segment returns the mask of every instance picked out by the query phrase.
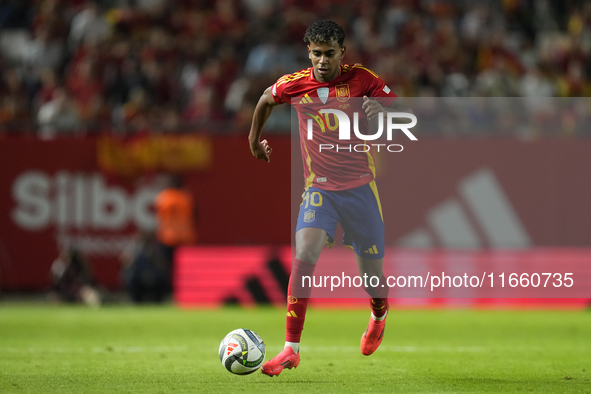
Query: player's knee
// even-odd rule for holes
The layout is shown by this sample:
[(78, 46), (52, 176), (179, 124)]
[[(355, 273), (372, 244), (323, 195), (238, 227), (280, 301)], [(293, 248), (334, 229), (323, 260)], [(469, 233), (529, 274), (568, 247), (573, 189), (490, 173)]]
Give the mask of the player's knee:
[(315, 229), (302, 229), (296, 235), (296, 258), (302, 261), (304, 261), (315, 265), (328, 238), (327, 234), (323, 230)]
[(319, 257), (322, 249), (322, 245), (319, 247), (317, 242), (304, 242), (299, 243), (296, 247), (296, 258), (307, 263), (316, 264)]

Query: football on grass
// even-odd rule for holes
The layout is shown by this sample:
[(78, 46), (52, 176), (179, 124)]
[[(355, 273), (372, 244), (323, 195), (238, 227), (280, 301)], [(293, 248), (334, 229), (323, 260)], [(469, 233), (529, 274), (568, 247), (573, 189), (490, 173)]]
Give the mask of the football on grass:
[(254, 372), (262, 366), (265, 358), (265, 345), (261, 337), (251, 330), (241, 328), (232, 331), (225, 336), (220, 345), (219, 352), (220, 360), (222, 364), (229, 372), (239, 375), (246, 375)]

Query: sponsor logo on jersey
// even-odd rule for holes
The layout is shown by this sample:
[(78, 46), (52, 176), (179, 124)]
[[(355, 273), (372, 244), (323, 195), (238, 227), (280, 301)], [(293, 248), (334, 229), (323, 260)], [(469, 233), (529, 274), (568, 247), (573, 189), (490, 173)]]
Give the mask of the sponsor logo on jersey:
[(350, 97), (350, 92), (349, 85), (347, 84), (341, 84), (336, 86), (335, 87), (335, 93), (336, 97), (339, 101), (343, 102), (347, 101)]
[(383, 91), (387, 94), (389, 94), (391, 90), (390, 89), (386, 84), (383, 89)]
[(305, 104), (312, 103), (312, 99), (310, 98), (308, 94), (305, 94), (303, 98), (299, 101), (299, 104)]
[(272, 92), (273, 96), (276, 96), (277, 92), (276, 91), (276, 84), (274, 84), (272, 88)]
[(329, 96), (329, 88), (318, 88), (317, 91), (319, 97), (323, 104), (326, 104), (327, 101)]
[(320, 177), (316, 179), (316, 182), (319, 183), (327, 182), (327, 178), (325, 177)]

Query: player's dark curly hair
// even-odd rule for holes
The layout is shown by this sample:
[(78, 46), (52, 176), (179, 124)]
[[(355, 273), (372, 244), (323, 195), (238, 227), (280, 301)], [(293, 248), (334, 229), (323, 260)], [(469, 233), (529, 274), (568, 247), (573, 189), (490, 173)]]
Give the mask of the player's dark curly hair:
[(322, 20), (315, 22), (308, 27), (304, 36), (304, 42), (309, 45), (310, 42), (319, 43), (328, 43), (334, 40), (342, 47), (344, 43), (345, 35), (344, 29), (337, 23), (331, 20)]

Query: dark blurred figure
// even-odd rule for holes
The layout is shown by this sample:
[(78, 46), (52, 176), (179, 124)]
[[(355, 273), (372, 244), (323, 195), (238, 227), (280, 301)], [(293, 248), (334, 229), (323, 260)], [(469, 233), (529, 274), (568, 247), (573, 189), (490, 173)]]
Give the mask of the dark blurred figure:
[(51, 273), (53, 281), (53, 290), (52, 295), (61, 301), (74, 303), (77, 302), (82, 302), (90, 306), (100, 306), (101, 302), (101, 296), (96, 288), (86, 260), (79, 250), (73, 247), (64, 247), (58, 257), (53, 263), (51, 267)]
[(144, 232), (139, 234), (127, 250), (121, 255), (122, 269), (122, 277), (126, 291), (131, 298), (135, 303), (152, 302), (160, 303), (170, 294), (171, 288), (171, 266), (165, 252), (157, 240), (154, 232)]

